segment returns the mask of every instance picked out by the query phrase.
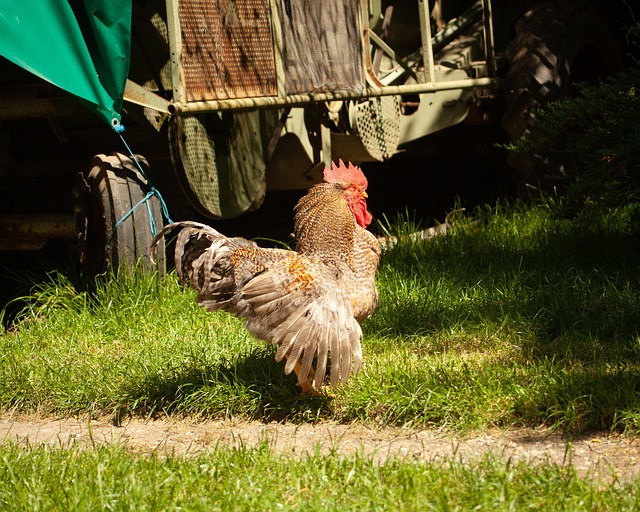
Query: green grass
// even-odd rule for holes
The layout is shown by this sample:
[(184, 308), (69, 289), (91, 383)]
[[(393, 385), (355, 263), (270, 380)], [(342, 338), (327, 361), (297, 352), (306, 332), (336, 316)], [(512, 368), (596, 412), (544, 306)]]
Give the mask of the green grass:
[[(490, 427), (547, 426), (570, 434), (595, 428), (640, 433), (640, 207), (611, 210), (587, 210), (571, 221), (557, 216), (553, 206), (500, 205), (459, 216), (450, 234), (425, 243), (404, 240), (384, 255), (378, 277), (381, 305), (364, 326), (364, 365), (360, 373), (331, 397), (303, 397), (275, 360), (273, 348), (248, 336), (237, 319), (225, 314), (210, 314), (195, 305), (193, 292), (180, 288), (174, 273), (164, 277), (135, 275), (99, 284), (89, 292), (76, 285), (71, 273), (61, 271), (38, 283), (22, 301), (25, 306), (8, 330), (0, 334), (0, 410), (89, 417), (109, 414), (117, 423), (128, 415), (250, 419), (304, 422), (328, 420), (363, 422), (372, 426), (399, 425), (466, 431)], [(294, 456), (272, 450), (266, 442), (258, 447), (234, 449), (214, 446), (204, 455), (132, 454), (125, 446), (65, 447), (27, 446), (6, 442), (0, 445), (0, 509), (11, 511), (52, 510), (561, 510), (638, 510), (640, 479), (603, 481), (554, 464), (526, 465), (489, 456), (463, 463), (453, 458), (435, 463), (392, 459), (380, 464), (365, 456), (322, 455)], [(399, 224), (397, 231), (407, 231), (409, 223)]]
[(315, 454), (300, 458), (274, 454), (266, 444), (252, 449), (217, 449), (208, 454), (190, 457), (137, 456), (120, 447), (100, 447), (84, 451), (77, 448), (55, 449), (41, 447), (24, 449), (14, 445), (0, 446), (0, 508), (7, 511), (60, 510), (191, 510), (195, 511), (240, 510), (254, 511), (289, 510), (321, 511), (330, 510), (404, 510), (408, 511), (501, 510), (637, 510), (639, 504), (639, 482), (595, 484), (589, 476), (578, 476), (573, 468), (550, 465), (533, 467), (523, 463), (511, 464), (489, 457), (464, 465), (454, 461), (414, 463), (396, 460), (380, 465), (365, 457), (341, 458), (335, 454), (323, 455)]
[(211, 314), (195, 306), (192, 293), (179, 287), (173, 274), (163, 278), (135, 276), (99, 285), (93, 292), (80, 292), (62, 272), (34, 289), (19, 322), (0, 338), (0, 408), (66, 415), (141, 415), (171, 414), (210, 418), (237, 417), (280, 421), (355, 420), (377, 425), (416, 425), (460, 430), (515, 426), (547, 426), (569, 432), (596, 429), (640, 432), (640, 207), (632, 206), (618, 210), (587, 209), (576, 219), (558, 218), (552, 206), (501, 205), (460, 216), (450, 234), (422, 244), (405, 240), (384, 255), (378, 277), (381, 305), (364, 326), (364, 365), (360, 374), (330, 397), (300, 398), (292, 377), (283, 376), (283, 365), (274, 363), (274, 349), (246, 334), (238, 320), (225, 314)]

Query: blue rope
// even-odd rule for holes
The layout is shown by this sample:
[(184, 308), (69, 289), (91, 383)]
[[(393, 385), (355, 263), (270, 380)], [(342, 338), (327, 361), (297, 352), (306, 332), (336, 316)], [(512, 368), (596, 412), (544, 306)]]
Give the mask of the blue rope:
[(129, 154), (135, 163), (138, 169), (149, 185), (150, 189), (146, 196), (130, 209), (122, 218), (118, 220), (114, 226), (111, 234), (107, 243), (110, 244), (116, 232), (116, 229), (128, 218), (134, 213), (134, 211), (144, 203), (147, 209), (150, 229), (152, 236), (156, 237), (157, 231), (156, 223), (148, 200), (155, 195), (160, 203), (163, 215), (168, 223), (173, 223), (168, 211), (167, 206), (161, 194), (151, 183), (138, 160), (127, 143), (123, 135), (125, 131), (124, 126), (114, 119), (112, 126), (114, 130), (120, 137)]

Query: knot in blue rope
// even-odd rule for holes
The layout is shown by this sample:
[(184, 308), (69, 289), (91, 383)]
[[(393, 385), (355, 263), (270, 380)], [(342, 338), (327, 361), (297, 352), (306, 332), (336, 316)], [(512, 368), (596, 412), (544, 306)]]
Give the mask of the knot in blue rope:
[(168, 223), (174, 223), (169, 215), (168, 208), (159, 190), (154, 187), (151, 183), (138, 160), (122, 135), (125, 131), (124, 127), (115, 117), (112, 121), (112, 128), (120, 137), (130, 156), (143, 177), (146, 181), (150, 188), (146, 196), (129, 210), (114, 226), (108, 243), (111, 243), (117, 229), (127, 218), (131, 216), (136, 209), (143, 204), (146, 204), (151, 234), (155, 237), (157, 233), (156, 223), (154, 219), (149, 201), (150, 197), (156, 196), (160, 202), (162, 213)]

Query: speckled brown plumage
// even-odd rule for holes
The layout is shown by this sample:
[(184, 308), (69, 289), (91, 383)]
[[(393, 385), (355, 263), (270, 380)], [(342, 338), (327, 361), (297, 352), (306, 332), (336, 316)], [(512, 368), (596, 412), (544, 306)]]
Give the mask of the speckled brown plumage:
[[(286, 358), (285, 374), (295, 370), (303, 390), (312, 390), (311, 379), (315, 386), (322, 386), (330, 357), (330, 383), (347, 382), (352, 368), (354, 373), (358, 371), (362, 359), (360, 341), (362, 333), (359, 323), (373, 312), (377, 304), (375, 277), (380, 251), (376, 238), (359, 224), (367, 224), (365, 196), (366, 180), (359, 169), (341, 164), (332, 168), (338, 177), (353, 175), (357, 186), (349, 182), (325, 183), (314, 186), (296, 205), (294, 228), (297, 240), (296, 251), (261, 248), (244, 238), (228, 238), (209, 226), (193, 222), (180, 222), (165, 227), (154, 240), (154, 246), (164, 234), (176, 228), (181, 228), (176, 244), (175, 263), (180, 280), (198, 291), (197, 302), (210, 311), (224, 310), (243, 318), (247, 328), (253, 335), (277, 346), (276, 361)], [(353, 210), (358, 208), (360, 214), (354, 215)], [(314, 359), (316, 363), (315, 373), (312, 369)]]

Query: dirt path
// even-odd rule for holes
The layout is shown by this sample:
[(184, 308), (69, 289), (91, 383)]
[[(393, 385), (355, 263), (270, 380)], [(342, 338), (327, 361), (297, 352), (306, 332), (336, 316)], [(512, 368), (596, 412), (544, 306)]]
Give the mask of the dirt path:
[(399, 428), (372, 429), (359, 425), (345, 425), (330, 423), (300, 425), (252, 422), (210, 421), (199, 423), (181, 420), (161, 420), (145, 421), (134, 419), (118, 427), (105, 420), (95, 420), (10, 417), (0, 417), (0, 440), (35, 445), (41, 444), (66, 447), (76, 443), (84, 447), (91, 447), (94, 443), (117, 444), (122, 443), (132, 452), (146, 454), (156, 451), (166, 455), (203, 454), (219, 445), (237, 447), (241, 446), (252, 447), (265, 440), (278, 452), (300, 455), (314, 451), (318, 445), (322, 454), (334, 449), (347, 456), (360, 452), (381, 462), (391, 457), (407, 458), (413, 460), (441, 460), (453, 458), (467, 462), (489, 452), (514, 461), (523, 461), (534, 464), (548, 462), (563, 465), (572, 463), (580, 473), (607, 480), (615, 475), (624, 480), (640, 477), (640, 439), (614, 435), (596, 435), (570, 440), (548, 431), (534, 430), (490, 431), (463, 436), (455, 436), (434, 431)]

